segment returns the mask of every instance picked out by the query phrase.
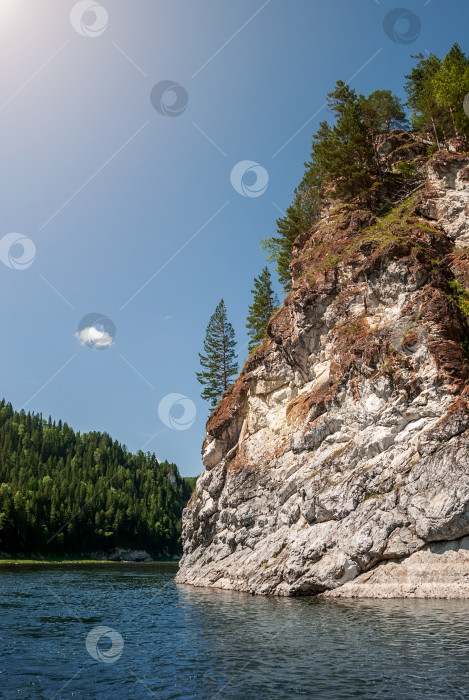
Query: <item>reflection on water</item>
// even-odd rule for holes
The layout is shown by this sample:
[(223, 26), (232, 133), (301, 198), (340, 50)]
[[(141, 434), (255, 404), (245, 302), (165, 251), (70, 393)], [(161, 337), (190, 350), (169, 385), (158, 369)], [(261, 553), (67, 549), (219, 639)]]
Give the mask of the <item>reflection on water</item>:
[[(0, 661), (0, 696), (10, 698), (175, 698), (351, 698), (469, 698), (469, 601), (359, 601), (265, 598), (236, 593), (174, 585), (174, 564), (120, 564), (116, 565), (2, 566), (0, 573), (1, 602), (0, 627), (2, 654)], [(98, 652), (93, 659), (85, 645), (89, 631), (104, 627), (112, 630), (111, 635), (99, 637)], [(124, 647), (113, 657), (111, 636), (114, 632), (123, 639)]]

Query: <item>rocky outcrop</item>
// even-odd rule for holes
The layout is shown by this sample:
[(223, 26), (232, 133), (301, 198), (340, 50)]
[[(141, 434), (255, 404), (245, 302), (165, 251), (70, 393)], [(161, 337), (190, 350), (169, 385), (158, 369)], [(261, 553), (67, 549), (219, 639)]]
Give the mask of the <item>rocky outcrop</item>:
[[(467, 539), (454, 546), (447, 543), (469, 536), (469, 413), (466, 285), (469, 274), (463, 246), (469, 238), (465, 214), (469, 195), (468, 156), (447, 151), (435, 154), (428, 164), (428, 179), (423, 190), (406, 199), (384, 216), (345, 204), (327, 208), (320, 223), (297, 239), (292, 262), (293, 288), (278, 314), (270, 321), (267, 337), (209, 419), (203, 450), (205, 468), (183, 516), (184, 553), (177, 578), (178, 582), (278, 595), (313, 594), (335, 589), (354, 595), (373, 587), (402, 595), (435, 595), (466, 590), (462, 573), (467, 567)], [(427, 565), (430, 577), (418, 584), (418, 570)], [(456, 557), (461, 575), (446, 576)]]
[(469, 171), (467, 155), (450, 153), (449, 151), (441, 151), (436, 154), (429, 164), (428, 171), (428, 179), (421, 207), (421, 211), (423, 215), (438, 222), (450, 239), (457, 242), (458, 246), (465, 247), (469, 246)]
[(369, 572), (363, 573), (354, 580), (338, 588), (322, 594), (323, 597), (347, 598), (397, 598), (401, 597), (420, 598), (469, 598), (469, 536), (459, 540), (428, 545), (421, 550), (403, 559), (396, 561), (390, 561), (380, 564)]
[(144, 550), (134, 550), (117, 547), (110, 552), (99, 552), (89, 555), (92, 559), (124, 562), (151, 562), (153, 560), (150, 554)]

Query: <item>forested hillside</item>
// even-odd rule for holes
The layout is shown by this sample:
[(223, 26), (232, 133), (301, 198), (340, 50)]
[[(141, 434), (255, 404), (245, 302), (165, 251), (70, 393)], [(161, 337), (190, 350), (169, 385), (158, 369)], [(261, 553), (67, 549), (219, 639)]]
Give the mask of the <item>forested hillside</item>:
[(158, 462), (154, 454), (139, 452), (134, 455), (107, 434), (96, 432), (80, 434), (61, 421), (43, 420), (42, 415), (13, 411), (11, 404), (1, 401), (0, 406), (0, 550), (11, 553), (40, 553), (44, 556), (56, 554), (85, 554), (98, 550), (109, 550), (115, 546), (144, 549), (156, 556), (163, 553), (174, 554), (180, 551), (180, 524), (181, 512), (191, 493), (195, 479), (181, 477), (176, 466), (167, 462)]

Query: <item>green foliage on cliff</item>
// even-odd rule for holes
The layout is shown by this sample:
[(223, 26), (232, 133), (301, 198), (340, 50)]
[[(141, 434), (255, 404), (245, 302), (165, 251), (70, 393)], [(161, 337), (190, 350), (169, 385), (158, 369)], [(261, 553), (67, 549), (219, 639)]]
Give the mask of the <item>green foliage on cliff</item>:
[(451, 292), (451, 297), (461, 314), (468, 327), (469, 327), (469, 291), (455, 278), (449, 281), (449, 285)]
[(431, 53), (427, 58), (422, 53), (414, 57), (418, 60), (417, 64), (407, 77), (405, 88), (408, 98), (407, 104), (412, 111), (411, 116), (411, 122), (414, 130), (425, 134), (430, 138), (435, 139), (438, 145), (441, 140), (456, 136), (469, 136), (469, 119), (464, 109), (464, 100), (469, 91), (469, 60), (465, 55), (458, 44), (454, 44), (443, 60)]
[(314, 190), (309, 184), (309, 178), (307, 174), (301, 184), (295, 191), (294, 199), (291, 205), (287, 208), (285, 216), (277, 219), (277, 236), (263, 240), (261, 244), (262, 248), (267, 251), (269, 262), (274, 262), (279, 281), (286, 292), (290, 289), (291, 279), (289, 267), (292, 257), (293, 243), (301, 233), (309, 229), (316, 218), (318, 213), (318, 203), (312, 194)]
[(289, 266), (294, 242), (300, 234), (309, 230), (317, 219), (324, 193), (330, 197), (351, 198), (371, 186), (374, 177), (381, 177), (376, 148), (376, 135), (394, 128), (404, 128), (408, 125), (404, 109), (399, 99), (387, 90), (376, 91), (367, 98), (358, 94), (342, 81), (338, 81), (334, 89), (328, 96), (328, 105), (336, 121), (332, 126), (326, 121), (321, 122), (318, 132), (313, 136), (311, 156), (309, 162), (305, 163), (306, 168), (302, 181), (296, 190), (293, 202), (287, 210), (285, 216), (277, 219), (277, 236), (263, 241), (263, 247), (271, 254), (269, 259), (275, 261), (279, 280), (287, 292), (291, 285)]
[(0, 401), (0, 550), (15, 553), (40, 553), (44, 556), (63, 553), (74, 555), (109, 549), (116, 546), (145, 549), (155, 556), (165, 551), (170, 554), (180, 551), (180, 525), (182, 509), (191, 493), (194, 481), (181, 478), (176, 465), (157, 461), (154, 454), (139, 452), (134, 455), (107, 434), (96, 432), (80, 434), (61, 421), (42, 420), (42, 415), (13, 411), (11, 404)]
[(249, 312), (246, 325), (249, 339), (248, 349), (250, 353), (264, 338), (268, 322), (274, 312), (278, 307), (278, 299), (273, 290), (270, 272), (265, 266), (261, 274), (254, 279), (254, 289), (251, 291), (253, 295), (253, 301), (249, 308)]
[[(324, 198), (346, 201), (368, 190), (383, 179), (378, 151), (381, 137), (393, 129), (411, 129), (416, 133), (434, 142), (438, 149), (442, 140), (455, 136), (469, 136), (469, 119), (463, 107), (464, 100), (469, 91), (469, 60), (456, 43), (443, 60), (432, 54), (425, 58), (422, 54), (415, 56), (417, 63), (407, 79), (405, 86), (407, 97), (406, 105), (389, 90), (377, 90), (366, 97), (357, 93), (342, 81), (338, 81), (334, 90), (327, 96), (327, 104), (333, 115), (333, 124), (323, 121), (313, 139), (310, 159), (305, 165), (305, 173), (284, 216), (277, 220), (277, 235), (262, 242), (262, 246), (269, 254), (269, 260), (274, 261), (279, 280), (287, 292), (291, 286), (290, 265), (294, 243), (299, 235), (310, 230), (316, 222)], [(402, 176), (411, 177), (411, 164), (402, 167)], [(410, 125), (407, 120), (405, 106), (411, 110)]]

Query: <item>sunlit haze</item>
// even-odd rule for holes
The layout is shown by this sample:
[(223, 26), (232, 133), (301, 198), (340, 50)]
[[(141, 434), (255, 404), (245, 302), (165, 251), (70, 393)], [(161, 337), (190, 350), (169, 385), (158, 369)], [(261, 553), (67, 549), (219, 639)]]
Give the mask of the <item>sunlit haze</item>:
[[(359, 93), (388, 87), (403, 98), (402, 85), (412, 63), (411, 54), (433, 52), (443, 56), (456, 41), (468, 52), (469, 7), (465, 0), (452, 0), (443, 14), (440, 2), (405, 1), (422, 21), (418, 36), (409, 43), (393, 41), (383, 30), (383, 19), (395, 4), (370, 0), (270, 0), (202, 0), (196, 3), (185, 0), (105, 0), (86, 4), (65, 0), (1, 0), (0, 5), (0, 120), (2, 132), (2, 204), (0, 237), (17, 234), (1, 242), (0, 291), (2, 298), (1, 394), (15, 406), (67, 421), (76, 431), (105, 430), (132, 450), (145, 449), (176, 463), (185, 476), (201, 473), (200, 452), (208, 410), (195, 375), (208, 319), (223, 296), (235, 331), (241, 365), (247, 355), (245, 324), (253, 280), (266, 262), (259, 241), (275, 233), (275, 222), (289, 204), (310, 152), (311, 136), (328, 115), (324, 100), (338, 79), (349, 80)], [(172, 418), (161, 416), (160, 402), (175, 395)], [(238, 181), (235, 166), (244, 160), (252, 178)], [(195, 407), (191, 420), (180, 418)]]

